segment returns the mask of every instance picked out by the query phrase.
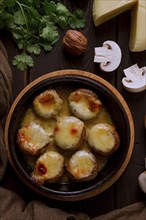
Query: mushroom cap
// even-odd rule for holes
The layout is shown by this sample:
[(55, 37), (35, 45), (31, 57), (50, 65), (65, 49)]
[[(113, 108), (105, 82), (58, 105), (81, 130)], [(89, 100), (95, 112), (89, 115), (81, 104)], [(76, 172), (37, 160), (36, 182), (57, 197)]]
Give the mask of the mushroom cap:
[(95, 48), (95, 53), (94, 62), (100, 63), (100, 67), (103, 71), (107, 72), (111, 72), (115, 70), (120, 64), (122, 56), (121, 50), (119, 46), (116, 42), (109, 40), (104, 42), (102, 47), (99, 47)]

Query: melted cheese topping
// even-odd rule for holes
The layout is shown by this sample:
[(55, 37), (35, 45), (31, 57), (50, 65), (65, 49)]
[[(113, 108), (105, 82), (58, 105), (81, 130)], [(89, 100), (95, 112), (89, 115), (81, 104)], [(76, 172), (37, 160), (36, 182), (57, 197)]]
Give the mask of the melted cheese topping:
[(30, 154), (34, 155), (38, 153), (40, 149), (41, 149), (48, 144), (51, 140), (49, 137), (48, 133), (40, 126), (36, 124), (31, 124), (31, 125), (20, 128), (17, 134), (17, 141), (20, 148), (22, 150)]
[(34, 173), (33, 172), (32, 176), (36, 181), (41, 182), (47, 181), (52, 182), (56, 181), (62, 176), (64, 169), (64, 159), (62, 155), (57, 152), (51, 151), (47, 151), (49, 152), (46, 152), (39, 157), (36, 163), (36, 165)]
[[(97, 171), (97, 163), (95, 158), (94, 155), (88, 152), (82, 150), (83, 151), (79, 150), (81, 151), (78, 151), (74, 154), (72, 156), (69, 161), (68, 165), (68, 171), (73, 175), (75, 179), (79, 180), (85, 178), (86, 178), (92, 175), (94, 170), (96, 169)], [(97, 172), (96, 173), (97, 175)]]
[(81, 118), (79, 119), (88, 120), (96, 117), (101, 110), (102, 106), (102, 104), (101, 102), (95, 94), (89, 90), (81, 89), (70, 94), (69, 99), (69, 103), (71, 110), (75, 116)]
[(64, 117), (60, 118), (59, 122), (56, 125), (54, 132), (54, 138), (58, 146), (65, 150), (70, 149), (75, 149), (77, 146), (79, 142), (82, 137), (82, 135), (84, 127), (84, 123), (80, 120), (79, 119), (72, 116), (67, 116), (69, 117)]
[(56, 124), (56, 120), (51, 118), (47, 119), (45, 119), (36, 115), (33, 109), (34, 108), (29, 108), (26, 112), (22, 121), (21, 126), (22, 127), (29, 126), (27, 125), (33, 124), (37, 124), (41, 126), (48, 134), (50, 138), (53, 136), (54, 130)]
[[(111, 117), (109, 113), (104, 106), (102, 108), (98, 115), (94, 118), (93, 119), (85, 120), (84, 123), (81, 120), (77, 119), (81, 122), (81, 124), (79, 124), (74, 121), (77, 126), (77, 130), (74, 126), (70, 129), (66, 126), (65, 132), (67, 129), (67, 133), (62, 136), (62, 138), (65, 143), (65, 146), (63, 143), (63, 148), (59, 149), (56, 144), (53, 137), (54, 133), (54, 129), (58, 131), (58, 128), (56, 128), (56, 119), (50, 118), (46, 119), (37, 115), (34, 110), (32, 106), (30, 106), (26, 112), (23, 119), (21, 123), (21, 128), (24, 127), (28, 127), (32, 125), (32, 124), (36, 124), (44, 129), (48, 134), (51, 142), (46, 146), (45, 145), (45, 150), (47, 151), (51, 151), (60, 152), (63, 157), (64, 157), (65, 163), (68, 163), (71, 157), (74, 152), (70, 150), (75, 148), (73, 147), (74, 145), (78, 146), (76, 149), (80, 146), (80, 150), (91, 152), (91, 148), (87, 142), (87, 141), (82, 142), (85, 137), (82, 137), (82, 140), (80, 140), (80, 145), (77, 144), (81, 136), (82, 131), (82, 122), (85, 125), (87, 132), (88, 133), (92, 127), (98, 123), (107, 123), (111, 125), (112, 125), (112, 121)], [(63, 100), (63, 105), (61, 110), (58, 114), (58, 123), (59, 123), (61, 119), (67, 116), (67, 117), (72, 115), (70, 108), (68, 104), (68, 98), (71, 93), (75, 91), (70, 88), (62, 88), (56, 87), (58, 88), (55, 88), (57, 92)], [(29, 166), (33, 169), (35, 169), (36, 163), (36, 157), (28, 156), (30, 155), (25, 155), (26, 162), (27, 162)], [(106, 165), (107, 161), (107, 157), (99, 156), (97, 157), (98, 165), (98, 170), (102, 170), (105, 165)], [(69, 183), (72, 180), (65, 172), (62, 177), (58, 180), (64, 183), (65, 182)], [(39, 169), (42, 173), (46, 170), (44, 166), (41, 163)], [(38, 179), (38, 175), (36, 176), (33, 172), (33, 178), (35, 175), (36, 181), (41, 182), (42, 177)], [(65, 147), (68, 146), (72, 148), (65, 148), (68, 150), (64, 150), (64, 145)], [(70, 130), (70, 135), (68, 132)], [(77, 138), (77, 134), (79, 135)], [(60, 142), (62, 142), (61, 139)], [(70, 145), (67, 144), (69, 143)]]
[(35, 98), (33, 102), (33, 106), (36, 113), (37, 114), (42, 117), (45, 118), (47, 118), (56, 117), (61, 110), (63, 102), (61, 98), (59, 96), (55, 90), (47, 90), (45, 91), (36, 97)]
[(94, 147), (97, 151), (108, 152), (112, 150), (115, 146), (116, 142), (115, 135), (113, 131), (113, 127), (108, 125), (108, 124), (101, 123), (92, 127), (89, 132), (88, 137), (88, 141), (89, 145)]

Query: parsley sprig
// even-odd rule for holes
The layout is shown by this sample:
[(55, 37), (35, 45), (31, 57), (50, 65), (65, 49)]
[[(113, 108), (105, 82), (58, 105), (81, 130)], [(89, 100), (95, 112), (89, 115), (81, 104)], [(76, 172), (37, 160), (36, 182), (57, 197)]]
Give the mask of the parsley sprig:
[(20, 50), (20, 54), (16, 55), (13, 60), (13, 64), (19, 69), (23, 71), (29, 67), (33, 67), (34, 63), (33, 59), (31, 55), (39, 55), (42, 49), (48, 52), (52, 50), (52, 48), (59, 39), (59, 35), (58, 28), (64, 29), (70, 27), (73, 29), (80, 29), (84, 27), (85, 23), (85, 19), (83, 11), (77, 8), (74, 12), (70, 12), (61, 0), (0, 0), (0, 29), (6, 29), (12, 34), (13, 38), (17, 45)]

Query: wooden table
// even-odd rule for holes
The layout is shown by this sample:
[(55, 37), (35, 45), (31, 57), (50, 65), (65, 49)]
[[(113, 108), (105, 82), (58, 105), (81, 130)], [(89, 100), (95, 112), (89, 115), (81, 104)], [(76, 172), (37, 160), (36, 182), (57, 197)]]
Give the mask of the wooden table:
[[(92, 19), (92, 0), (76, 1), (69, 0), (68, 7), (71, 8), (80, 7), (86, 12), (86, 25), (83, 32), (88, 38), (89, 44), (87, 51), (79, 58), (77, 57), (69, 56), (63, 51), (62, 38), (65, 34), (65, 30), (60, 30), (60, 39), (50, 53), (42, 52), (40, 56), (34, 58), (35, 64), (34, 68), (29, 70), (26, 72), (21, 72), (12, 66), (12, 59), (14, 55), (19, 54), (15, 44), (7, 32), (1, 32), (1, 38), (7, 50), (11, 67), (13, 72), (13, 98), (15, 98), (19, 93), (29, 82), (46, 73), (58, 70), (67, 69), (78, 69), (91, 72), (100, 76), (115, 86), (125, 99), (131, 111), (135, 126), (135, 141), (133, 153), (130, 161), (126, 169), (120, 178), (108, 189), (95, 197), (81, 201), (73, 202), (62, 202), (41, 198), (41, 196), (37, 195), (25, 186), (16, 175), (10, 165), (8, 167), (7, 172), (3, 181), (3, 186), (17, 192), (27, 201), (35, 199), (41, 199), (50, 206), (72, 211), (79, 211), (87, 213), (91, 217), (97, 216), (108, 212), (142, 200), (146, 200), (146, 197), (139, 187), (137, 179), (138, 175), (144, 171), (144, 159), (146, 155), (146, 131), (144, 127), (144, 116), (146, 113), (146, 92), (144, 91), (136, 94), (128, 92), (123, 88), (121, 81), (124, 75), (122, 70), (136, 63), (141, 67), (146, 66), (146, 52), (132, 53), (129, 50), (129, 40), (131, 11), (128, 11), (101, 25), (99, 27), (95, 27)], [(116, 71), (109, 73), (105, 73), (100, 70), (98, 64), (93, 63), (94, 53), (94, 47), (101, 46), (105, 40), (112, 40), (118, 43), (122, 51), (122, 60), (120, 65)]]

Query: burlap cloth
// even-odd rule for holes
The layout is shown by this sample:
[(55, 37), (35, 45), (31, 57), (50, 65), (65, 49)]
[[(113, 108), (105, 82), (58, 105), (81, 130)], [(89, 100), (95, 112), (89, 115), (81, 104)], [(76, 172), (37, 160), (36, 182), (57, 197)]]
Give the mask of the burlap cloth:
[[(0, 186), (0, 220), (59, 220), (88, 220), (92, 218), (83, 213), (78, 213), (74, 212), (75, 214), (68, 213), (62, 210), (49, 207), (41, 201), (34, 201), (27, 203), (17, 194)], [(5, 48), (0, 41), (0, 181), (1, 181), (6, 170), (7, 166), (7, 158), (4, 145), (3, 138), (3, 128), (2, 124), (4, 123), (4, 119), (9, 108), (11, 103), (11, 91), (12, 75), (8, 60), (7, 54)], [(93, 220), (146, 220), (146, 205), (144, 202), (140, 202), (123, 208), (118, 210), (115, 210), (106, 214), (92, 219)]]

